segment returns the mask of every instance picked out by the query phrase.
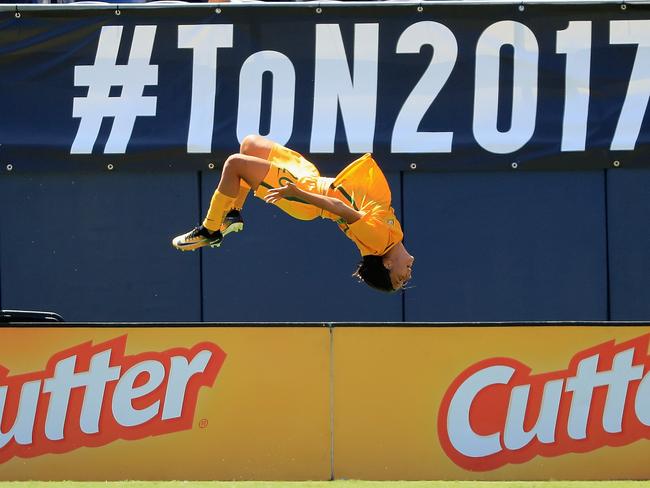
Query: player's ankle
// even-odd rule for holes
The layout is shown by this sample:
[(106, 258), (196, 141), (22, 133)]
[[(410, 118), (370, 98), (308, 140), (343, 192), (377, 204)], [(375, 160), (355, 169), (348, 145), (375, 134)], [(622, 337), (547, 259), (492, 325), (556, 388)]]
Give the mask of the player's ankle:
[(214, 234), (219, 231), (219, 228), (213, 228), (204, 222), (201, 226), (206, 232), (210, 234)]

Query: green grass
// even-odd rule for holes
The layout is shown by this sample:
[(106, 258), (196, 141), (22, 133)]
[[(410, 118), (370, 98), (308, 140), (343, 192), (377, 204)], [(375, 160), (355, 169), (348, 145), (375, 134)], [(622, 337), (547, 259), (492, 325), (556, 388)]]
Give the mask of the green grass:
[(413, 482), (397, 481), (385, 482), (363, 481), (305, 482), (207, 482), (173, 481), (166, 482), (158, 481), (147, 482), (141, 481), (131, 481), (129, 482), (0, 482), (0, 488), (116, 488), (120, 487), (131, 488), (650, 488), (650, 481), (564, 481), (496, 482), (462, 481), (421, 481)]

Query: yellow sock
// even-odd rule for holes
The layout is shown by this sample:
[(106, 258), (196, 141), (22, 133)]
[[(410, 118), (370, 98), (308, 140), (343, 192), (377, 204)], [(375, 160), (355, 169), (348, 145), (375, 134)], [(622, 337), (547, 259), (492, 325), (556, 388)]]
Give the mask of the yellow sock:
[(243, 180), (241, 180), (238, 194), (233, 204), (232, 208), (237, 210), (241, 210), (248, 195), (250, 190), (250, 186)]
[(231, 197), (223, 194), (217, 190), (213, 194), (209, 208), (205, 219), (202, 225), (212, 232), (219, 230), (226, 214), (232, 207), (235, 197)]

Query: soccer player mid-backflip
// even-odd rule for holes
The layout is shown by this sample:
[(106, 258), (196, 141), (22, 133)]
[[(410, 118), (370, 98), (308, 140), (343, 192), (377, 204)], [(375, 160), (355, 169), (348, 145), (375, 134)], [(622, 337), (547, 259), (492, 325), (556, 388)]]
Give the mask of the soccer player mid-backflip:
[(243, 230), (243, 221), (240, 212), (251, 188), (254, 194), (268, 203), (274, 204), (294, 218), (308, 221), (318, 217), (332, 219), (361, 252), (362, 259), (354, 275), (373, 288), (388, 292), (402, 289), (410, 278), (414, 259), (404, 247), (402, 230), (391, 206), (391, 194), (386, 178), (369, 153), (350, 164), (334, 178), (321, 177), (316, 167), (298, 153), (262, 137), (252, 135), (244, 138), (239, 153), (231, 155), (225, 162), (219, 184), (212, 198), (206, 218), (201, 225), (188, 232), (173, 239), (173, 246), (183, 251), (194, 250), (207, 245), (218, 247), (226, 234)]

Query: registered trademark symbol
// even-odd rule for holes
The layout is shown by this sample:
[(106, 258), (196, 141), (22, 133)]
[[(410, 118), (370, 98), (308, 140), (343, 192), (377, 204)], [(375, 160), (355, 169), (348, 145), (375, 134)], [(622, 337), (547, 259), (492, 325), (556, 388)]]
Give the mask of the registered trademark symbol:
[(201, 419), (199, 422), (199, 427), (202, 428), (206, 428), (208, 425), (208, 420), (206, 419)]

